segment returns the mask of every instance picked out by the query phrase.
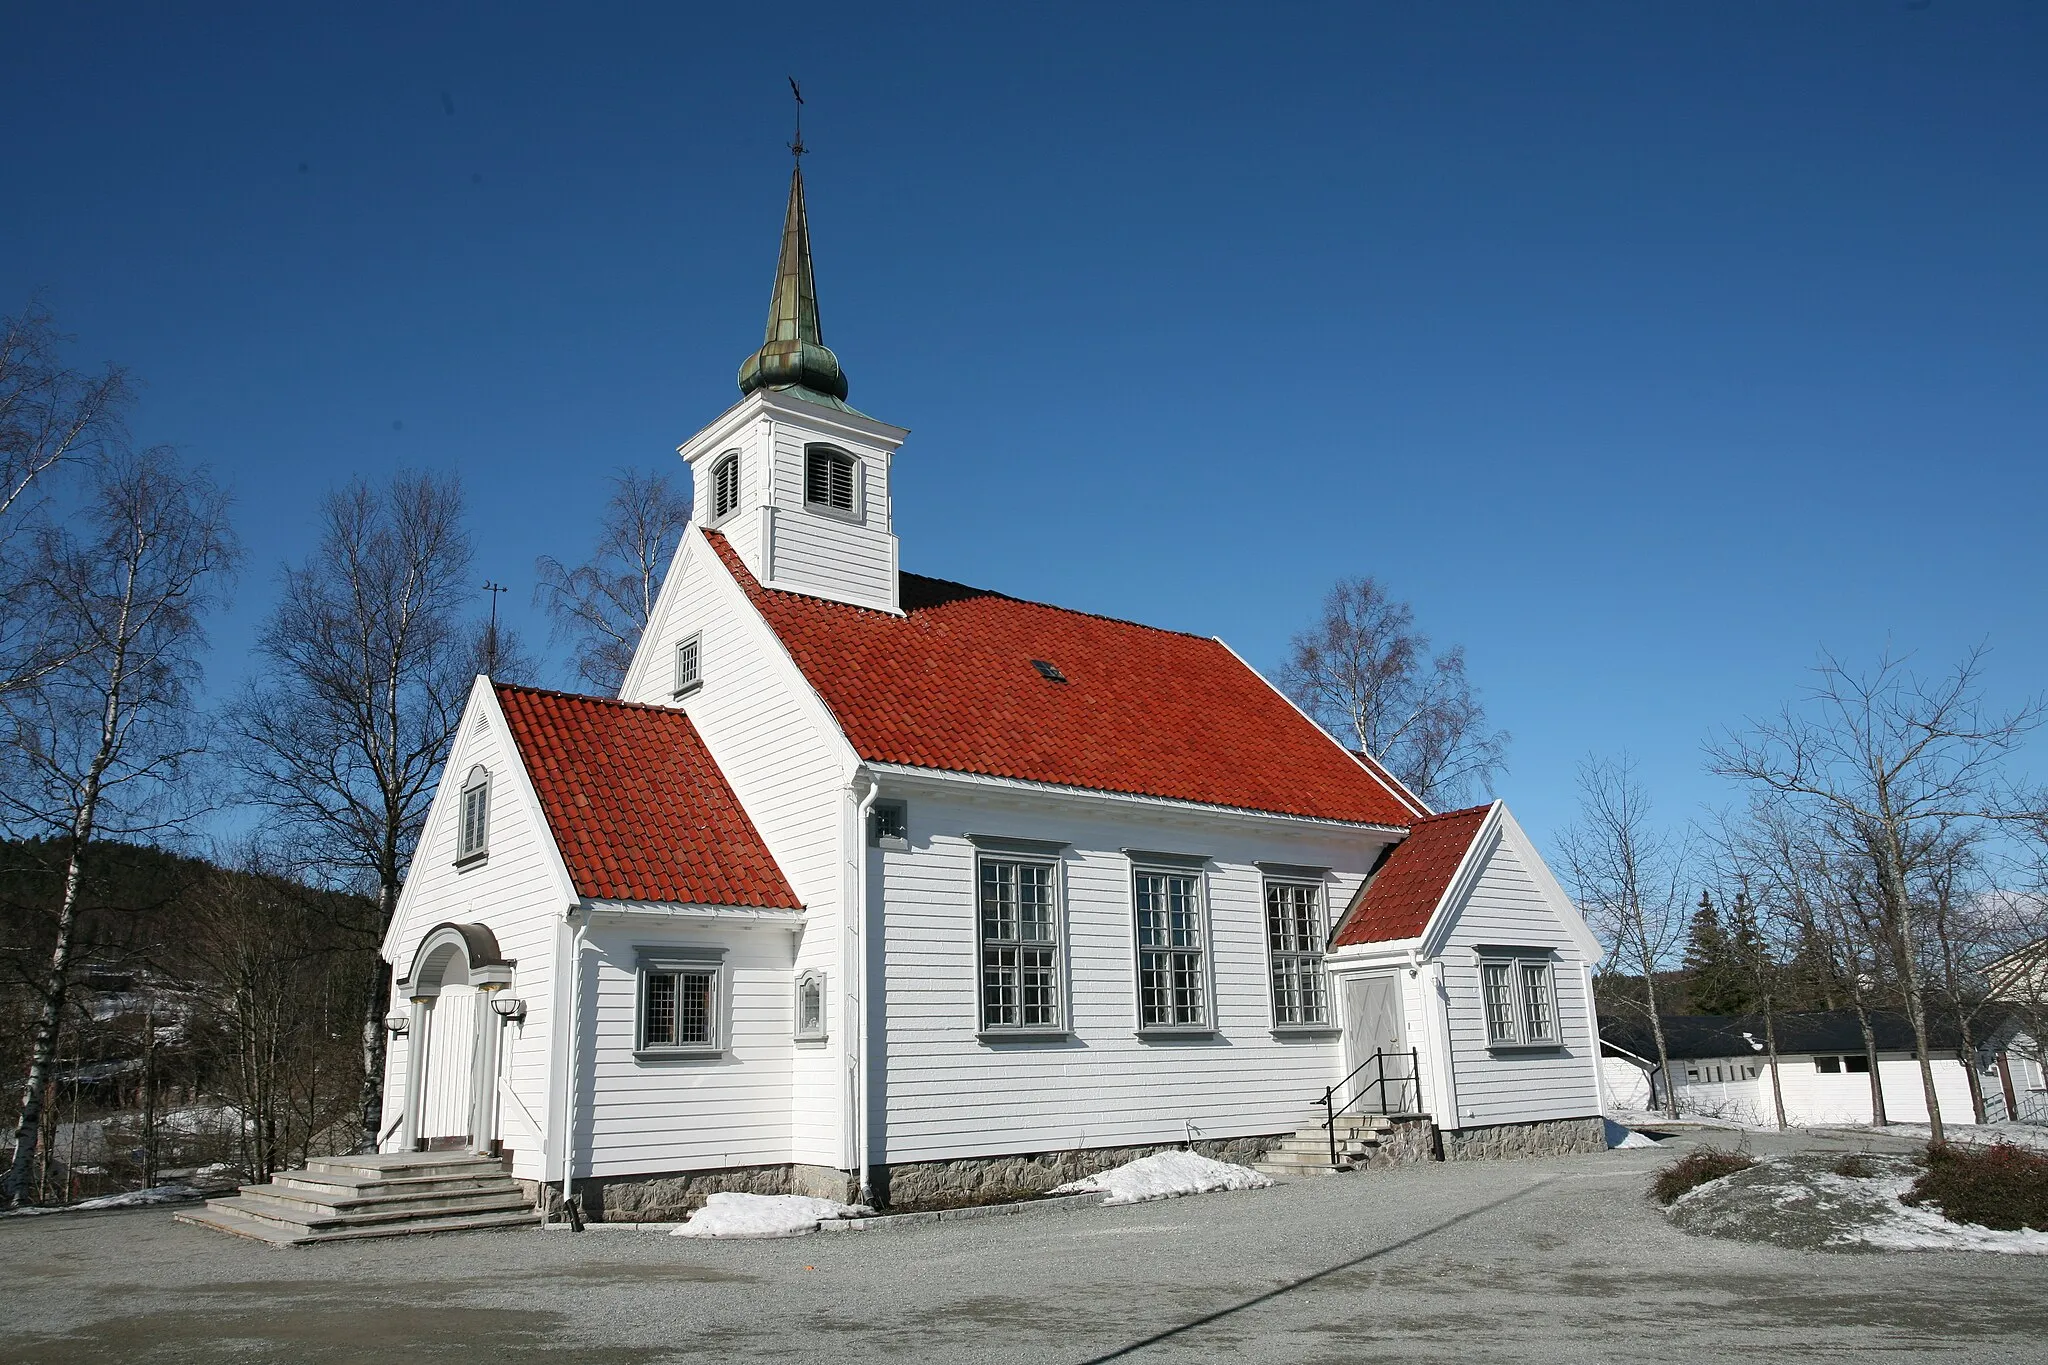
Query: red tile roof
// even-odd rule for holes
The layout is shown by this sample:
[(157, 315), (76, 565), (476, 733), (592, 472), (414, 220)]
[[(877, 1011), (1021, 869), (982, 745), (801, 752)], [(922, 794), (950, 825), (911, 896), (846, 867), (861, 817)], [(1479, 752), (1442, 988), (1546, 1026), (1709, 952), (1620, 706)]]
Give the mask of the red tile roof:
[(495, 693), (579, 895), (591, 898), (767, 908), (797, 908), (801, 905), (686, 714), (677, 710), (500, 684)]
[[(903, 617), (760, 586), (722, 535), (706, 537), (835, 716), (855, 750), (866, 760), (1356, 823), (1406, 826), (1414, 816), (1401, 800), (1217, 641), (1021, 600), (907, 572), (899, 579)], [(1035, 661), (1050, 664), (1065, 681), (1043, 677)]]
[(1398, 844), (1351, 905), (1331, 942), (1332, 948), (1415, 938), (1423, 932), (1492, 806), (1484, 805), (1432, 816), (1416, 821), (1408, 837)]

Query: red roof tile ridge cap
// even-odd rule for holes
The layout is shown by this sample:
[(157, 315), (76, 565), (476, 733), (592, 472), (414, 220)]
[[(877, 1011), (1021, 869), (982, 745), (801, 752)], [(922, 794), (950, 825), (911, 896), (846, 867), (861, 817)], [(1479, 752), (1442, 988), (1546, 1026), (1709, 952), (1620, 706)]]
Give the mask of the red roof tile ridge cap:
[(1481, 815), (1490, 812), (1498, 800), (1472, 806), (1418, 817), (1411, 825), (1411, 829), (1425, 825)]
[(494, 682), (493, 687), (500, 695), (514, 693), (550, 697), (571, 701), (622, 709), (655, 712), (687, 719), (687, 713), (677, 708), (658, 704), (625, 701), (621, 699), (511, 683)]
[[(1019, 597), (1002, 591), (899, 569), (899, 580), (912, 579), (946, 588), (958, 589), (978, 597), (993, 598), (1016, 604), (1180, 637), (1204, 643), (1218, 643), (1214, 636), (1159, 626), (1126, 618)], [(730, 548), (730, 544), (719, 531), (705, 531), (706, 539), (726, 548), (735, 562), (730, 566), (746, 574), (747, 582), (760, 591), (791, 597), (808, 597), (812, 595), (789, 589), (771, 587), (761, 583)], [(816, 599), (830, 601), (833, 606), (885, 616), (897, 615), (883, 610), (830, 599)]]

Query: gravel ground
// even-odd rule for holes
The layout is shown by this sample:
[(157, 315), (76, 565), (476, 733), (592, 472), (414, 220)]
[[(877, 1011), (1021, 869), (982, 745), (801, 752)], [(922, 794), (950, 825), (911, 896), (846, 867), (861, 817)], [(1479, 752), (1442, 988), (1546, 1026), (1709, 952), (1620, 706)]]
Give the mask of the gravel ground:
[[(592, 1362), (711, 1360), (1176, 1361), (1607, 1361), (1936, 1359), (1948, 1362), (2048, 1361), (2048, 1307), (2036, 1258), (1932, 1253), (1843, 1256), (1687, 1235), (1644, 1198), (1650, 1172), (1696, 1138), (1680, 1135), (1660, 1150), (1371, 1172), (1130, 1207), (1050, 1210), (1009, 1217), (765, 1242), (699, 1242), (656, 1234), (496, 1232), (273, 1250), (175, 1223), (158, 1209), (0, 1221), (0, 1254), (12, 1281), (0, 1301), (0, 1358), (10, 1362), (337, 1361), (514, 1362), (542, 1356)], [(1751, 1137), (1756, 1151), (1885, 1149), (1883, 1140)]]

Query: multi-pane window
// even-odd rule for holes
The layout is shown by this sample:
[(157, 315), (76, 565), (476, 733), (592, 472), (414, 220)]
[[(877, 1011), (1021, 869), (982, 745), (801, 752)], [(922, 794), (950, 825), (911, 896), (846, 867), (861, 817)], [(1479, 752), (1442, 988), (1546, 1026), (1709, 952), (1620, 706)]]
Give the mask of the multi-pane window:
[(712, 468), (712, 517), (714, 521), (723, 519), (738, 508), (740, 500), (740, 458), (738, 452), (730, 452), (721, 457)]
[(825, 975), (820, 971), (808, 970), (797, 977), (795, 1008), (796, 1021), (795, 1036), (800, 1040), (817, 1040), (826, 1037), (825, 1014)]
[(461, 790), (457, 857), (459, 861), (480, 857), (487, 851), (490, 783), (488, 771), (480, 766), (472, 769)]
[(1133, 873), (1139, 970), (1139, 1008), (1141, 1028), (1203, 1027), (1209, 1024), (1205, 951), (1206, 947), (1201, 898), (1201, 876), (1198, 872), (1139, 870)]
[(675, 675), (674, 694), (680, 696), (698, 688), (702, 683), (701, 662), (701, 633), (692, 633), (677, 644), (675, 652)]
[(698, 970), (648, 971), (642, 974), (641, 1048), (710, 1048), (715, 1046), (715, 1002), (718, 972), (713, 967)]
[(1274, 1021), (1275, 1025), (1320, 1025), (1327, 1020), (1326, 990), (1323, 960), (1324, 941), (1321, 885), (1303, 882), (1268, 882), (1265, 889)]
[(1056, 868), (1052, 862), (984, 856), (980, 861), (978, 903), (981, 950), (981, 1025), (984, 1030), (1020, 1029), (1045, 1030), (1061, 1027), (1058, 916), (1056, 898)]
[(907, 827), (907, 805), (899, 801), (877, 801), (870, 811), (870, 840), (881, 847), (899, 849), (908, 848)]
[(806, 449), (805, 476), (805, 500), (808, 505), (852, 514), (856, 509), (858, 471), (853, 457), (844, 452), (827, 447), (814, 446)]
[(1550, 990), (1550, 975), (1548, 963), (1523, 963), (1520, 968), (1522, 989), (1522, 1015), (1525, 1026), (1524, 1040), (1531, 1043), (1556, 1041), (1555, 1015)]
[(1522, 958), (1513, 960), (1480, 962), (1481, 994), (1489, 1044), (1496, 1045), (1544, 1045), (1559, 1042), (1552, 968), (1547, 960)]

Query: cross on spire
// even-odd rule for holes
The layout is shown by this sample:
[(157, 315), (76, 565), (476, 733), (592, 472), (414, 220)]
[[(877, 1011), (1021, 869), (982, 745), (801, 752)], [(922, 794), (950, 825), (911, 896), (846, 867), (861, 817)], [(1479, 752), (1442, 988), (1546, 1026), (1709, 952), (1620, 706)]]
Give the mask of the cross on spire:
[(801, 125), (802, 108), (805, 102), (796, 79), (791, 76), (787, 78), (795, 101), (795, 129), (794, 138), (788, 145), (795, 157), (800, 159), (808, 150), (803, 143)]

